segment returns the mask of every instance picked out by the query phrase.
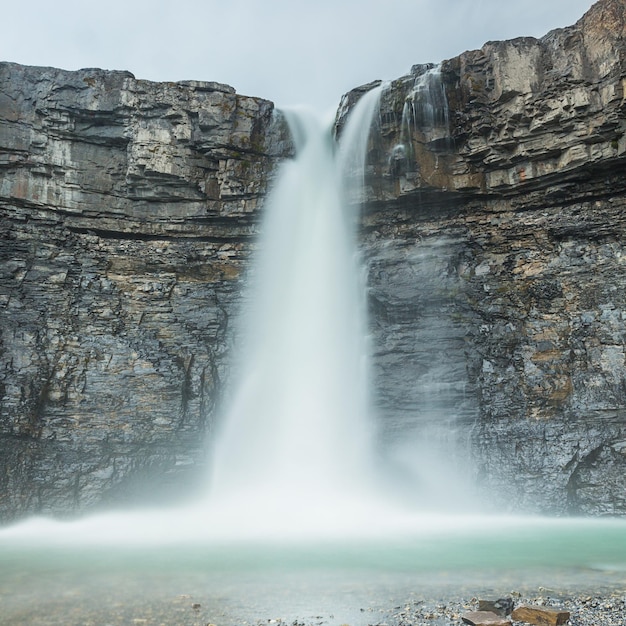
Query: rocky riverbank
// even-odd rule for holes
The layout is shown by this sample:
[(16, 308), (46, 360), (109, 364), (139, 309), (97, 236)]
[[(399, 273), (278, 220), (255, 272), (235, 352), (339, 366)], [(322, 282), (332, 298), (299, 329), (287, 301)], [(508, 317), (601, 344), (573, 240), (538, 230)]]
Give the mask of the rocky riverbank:
[(516, 626), (534, 625), (545, 626), (564, 624), (574, 626), (620, 626), (625, 623), (626, 609), (626, 589), (602, 596), (586, 594), (573, 595), (553, 593), (541, 588), (533, 595), (514, 593), (509, 598), (515, 607), (533, 606), (538, 608), (534, 612), (537, 616), (522, 619), (520, 609), (499, 616), (491, 612), (494, 617), (490, 620), (488, 611), (479, 611), (481, 601), (477, 598), (442, 598), (438, 600), (414, 600), (402, 607), (396, 607), (383, 622), (389, 626), (453, 626), (457, 624), (467, 624), (479, 626), (512, 624)]
[[(71, 595), (39, 611), (33, 606), (0, 615), (0, 626), (21, 626), (26, 623), (32, 626), (126, 626), (130, 624), (138, 626), (234, 626), (324, 626), (340, 624), (334, 616), (320, 611), (321, 615), (284, 618), (277, 614), (266, 617), (233, 619), (228, 605), (216, 610), (214, 600), (207, 601), (202, 593), (174, 595), (158, 599), (147, 597), (124, 602), (112, 600), (110, 604), (103, 606), (100, 598), (81, 604), (72, 602)], [(561, 593), (540, 588), (533, 593), (513, 593), (509, 596), (515, 606), (529, 605), (559, 610), (559, 614), (570, 613), (567, 621), (519, 621), (509, 615), (501, 618), (501, 623), (516, 626), (536, 625), (541, 626), (559, 625), (574, 626), (623, 626), (626, 622), (626, 585), (620, 590), (616, 589), (603, 593)], [(390, 608), (361, 607), (352, 622), (343, 626), (462, 626), (473, 623), (466, 617), (479, 609), (480, 598), (455, 594), (451, 591), (436, 597), (413, 595), (404, 603)], [(476, 626), (488, 625), (490, 621), (475, 621)]]

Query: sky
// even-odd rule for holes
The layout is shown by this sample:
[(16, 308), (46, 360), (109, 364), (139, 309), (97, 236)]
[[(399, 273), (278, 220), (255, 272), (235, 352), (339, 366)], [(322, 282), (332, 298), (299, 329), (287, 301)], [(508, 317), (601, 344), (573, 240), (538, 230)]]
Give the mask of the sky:
[(0, 38), (0, 60), (70, 69), (93, 67), (131, 71), (138, 78), (159, 81), (202, 80), (227, 83), (242, 94), (270, 99), (280, 106), (306, 104), (326, 113), (336, 107), (343, 92), (376, 79), (389, 80), (405, 75), (413, 64), (442, 61), (468, 50), (479, 48), (486, 42), (524, 36), (540, 37), (550, 30), (573, 24), (590, 8), (594, 0), (107, 0), (31, 0), (27, 2), (4, 2), (2, 8), (2, 34)]

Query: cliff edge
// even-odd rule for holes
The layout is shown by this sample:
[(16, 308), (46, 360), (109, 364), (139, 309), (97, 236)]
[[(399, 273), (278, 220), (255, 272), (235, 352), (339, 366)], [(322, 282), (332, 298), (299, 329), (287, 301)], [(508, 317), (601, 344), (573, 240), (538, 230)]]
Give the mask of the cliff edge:
[[(436, 444), (448, 450), (445, 463), (479, 478), (482, 504), (504, 510), (612, 515), (626, 513), (626, 283), (624, 276), (626, 221), (625, 151), (626, 1), (600, 0), (574, 26), (549, 32), (545, 37), (494, 42), (436, 65), (415, 66), (410, 74), (391, 82), (383, 94), (378, 128), (372, 139), (363, 232), (376, 356), (378, 400), (391, 440), (410, 423), (416, 431), (430, 428)], [(344, 112), (358, 92), (345, 96)]]

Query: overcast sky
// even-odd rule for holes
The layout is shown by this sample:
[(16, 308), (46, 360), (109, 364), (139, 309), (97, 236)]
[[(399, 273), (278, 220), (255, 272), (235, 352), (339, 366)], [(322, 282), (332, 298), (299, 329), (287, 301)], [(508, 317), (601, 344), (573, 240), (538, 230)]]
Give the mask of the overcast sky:
[(593, 0), (108, 0), (31, 0), (3, 2), (0, 60), (73, 69), (88, 67), (130, 70), (136, 77), (159, 81), (173, 81), (189, 79), (216, 81), (232, 85), (241, 94), (268, 98), (280, 105), (309, 104), (324, 112), (335, 107), (344, 91), (375, 79), (394, 79), (406, 73), (414, 63), (437, 62), (483, 45), (486, 41), (525, 36), (542, 36), (551, 29), (573, 24), (593, 5)]

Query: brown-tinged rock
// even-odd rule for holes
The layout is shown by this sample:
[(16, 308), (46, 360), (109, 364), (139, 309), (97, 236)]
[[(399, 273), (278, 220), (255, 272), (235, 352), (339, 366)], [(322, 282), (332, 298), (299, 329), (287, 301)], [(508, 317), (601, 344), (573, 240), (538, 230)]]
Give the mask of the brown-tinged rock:
[(529, 606), (523, 605), (515, 609), (511, 616), (513, 620), (524, 622), (537, 626), (559, 626), (567, 623), (570, 616), (570, 612), (560, 609), (538, 606)]
[[(623, 78), (626, 74), (626, 0), (601, 0), (575, 25), (549, 33), (541, 39), (521, 38), (507, 42), (492, 42), (435, 67), (415, 66), (409, 75), (394, 81), (381, 98), (380, 131), (372, 137), (372, 166), (368, 178), (363, 249), (368, 266), (368, 294), (372, 323), (372, 345), (379, 347), (374, 365), (381, 421), (394, 437), (416, 413), (431, 417), (434, 430), (441, 415), (453, 415), (458, 439), (450, 438), (441, 458), (460, 458), (459, 451), (470, 442), (469, 456), (493, 505), (538, 513), (554, 512), (584, 515), (618, 515), (626, 513), (626, 454), (622, 453), (626, 430), (621, 414), (626, 398), (623, 337), (625, 332), (626, 289), (619, 258), (626, 258), (626, 180), (620, 182), (626, 162), (626, 122), (623, 115)], [(419, 110), (439, 108), (428, 120)]]

